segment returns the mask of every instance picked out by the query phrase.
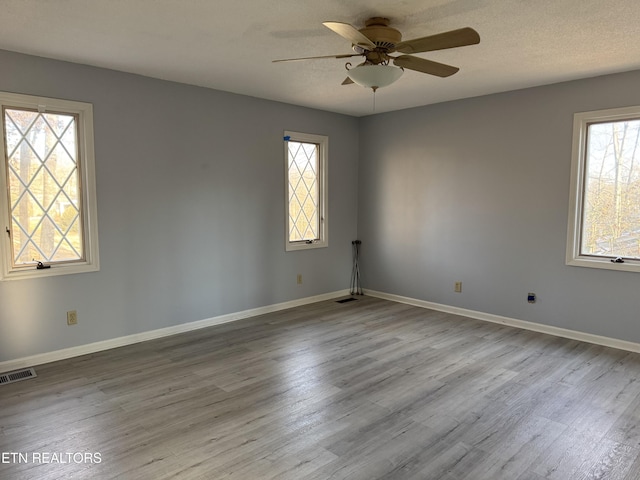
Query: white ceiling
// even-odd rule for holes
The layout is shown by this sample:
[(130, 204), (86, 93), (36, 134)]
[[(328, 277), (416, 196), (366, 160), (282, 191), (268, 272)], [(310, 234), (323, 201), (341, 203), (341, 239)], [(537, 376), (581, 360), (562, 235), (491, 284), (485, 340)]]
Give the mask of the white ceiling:
[(341, 21), (361, 28), (368, 17), (385, 15), (406, 40), (468, 26), (477, 30), (482, 38), (479, 45), (417, 55), (461, 68), (456, 75), (443, 79), (407, 70), (398, 82), (376, 92), (376, 113), (456, 99), (640, 68), (640, 1), (634, 0), (199, 0), (0, 0), (0, 49), (87, 64), (357, 116), (373, 113), (372, 91), (355, 85), (340, 86), (346, 75), (345, 60), (331, 59), (272, 64), (272, 59), (350, 53), (350, 43), (323, 26), (322, 21)]

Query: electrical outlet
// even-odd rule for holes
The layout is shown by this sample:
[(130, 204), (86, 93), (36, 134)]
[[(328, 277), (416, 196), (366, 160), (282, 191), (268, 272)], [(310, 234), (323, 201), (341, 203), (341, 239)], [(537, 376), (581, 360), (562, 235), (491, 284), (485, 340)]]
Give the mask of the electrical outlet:
[(67, 312), (67, 323), (69, 326), (73, 325), (77, 325), (78, 321), (77, 315), (77, 311), (73, 310)]
[(462, 282), (455, 282), (454, 291), (457, 293), (461, 293), (462, 291)]
[(303, 283), (302, 276), (302, 274), (297, 274), (297, 284), (300, 285)]

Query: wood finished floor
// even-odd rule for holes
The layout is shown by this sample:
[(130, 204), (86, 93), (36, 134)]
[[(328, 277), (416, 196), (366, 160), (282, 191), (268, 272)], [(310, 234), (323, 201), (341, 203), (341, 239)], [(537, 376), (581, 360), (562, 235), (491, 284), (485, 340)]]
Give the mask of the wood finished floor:
[(601, 479), (632, 480), (640, 478), (640, 355), (482, 322), (369, 297), (359, 297), (358, 301), (342, 304), (329, 301), (37, 367), (38, 378), (0, 387), (0, 452), (80, 452), (100, 452), (101, 464), (68, 464), (0, 463), (0, 479), (284, 479), (307, 480), (342, 479), (536, 480)]

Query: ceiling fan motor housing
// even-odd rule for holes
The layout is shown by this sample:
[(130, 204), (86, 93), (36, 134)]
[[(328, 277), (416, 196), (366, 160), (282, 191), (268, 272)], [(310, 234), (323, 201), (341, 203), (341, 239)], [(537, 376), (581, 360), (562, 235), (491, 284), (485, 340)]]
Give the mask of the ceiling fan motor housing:
[[(384, 50), (392, 49), (402, 40), (402, 36), (401, 32), (389, 26), (389, 19), (381, 17), (374, 17), (365, 21), (365, 27), (359, 30), (363, 34), (375, 44), (377, 48)], [(363, 53), (358, 50), (362, 48), (354, 45), (354, 50), (359, 53)]]

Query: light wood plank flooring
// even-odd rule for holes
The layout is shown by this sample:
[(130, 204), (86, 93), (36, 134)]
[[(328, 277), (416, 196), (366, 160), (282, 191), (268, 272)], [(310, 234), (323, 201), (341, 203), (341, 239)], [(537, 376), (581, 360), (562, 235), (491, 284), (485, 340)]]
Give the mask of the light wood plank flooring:
[[(329, 301), (37, 367), (38, 378), (0, 387), (0, 452), (21, 452), (29, 455), (29, 463), (0, 463), (0, 479), (284, 479), (307, 480), (342, 479), (536, 480), (545, 479), (640, 479), (640, 355), (492, 324), (369, 297), (358, 297), (358, 301), (342, 304)], [(33, 453), (100, 452), (101, 463), (33, 464)]]

